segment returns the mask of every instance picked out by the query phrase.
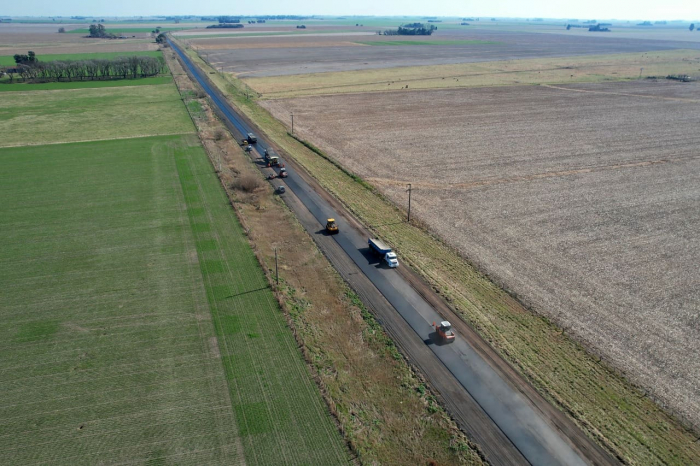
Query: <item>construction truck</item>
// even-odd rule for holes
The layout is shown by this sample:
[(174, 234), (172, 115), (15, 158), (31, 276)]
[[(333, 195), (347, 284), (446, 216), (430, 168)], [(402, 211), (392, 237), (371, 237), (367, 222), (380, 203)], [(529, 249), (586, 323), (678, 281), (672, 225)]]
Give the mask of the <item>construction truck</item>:
[(439, 339), (446, 343), (450, 343), (454, 341), (456, 336), (449, 321), (443, 321), (438, 325), (433, 321), (433, 327), (435, 328), (437, 335)]
[(257, 137), (252, 133), (248, 133), (247, 136), (247, 140), (249, 144), (257, 143)]
[(280, 165), (279, 158), (276, 156), (271, 156), (267, 161), (267, 166), (270, 167), (274, 166), (278, 166)]
[(336, 220), (332, 218), (328, 218), (330, 219), (327, 219), (326, 227), (325, 227), (328, 234), (337, 234), (339, 231), (338, 227), (335, 221)]

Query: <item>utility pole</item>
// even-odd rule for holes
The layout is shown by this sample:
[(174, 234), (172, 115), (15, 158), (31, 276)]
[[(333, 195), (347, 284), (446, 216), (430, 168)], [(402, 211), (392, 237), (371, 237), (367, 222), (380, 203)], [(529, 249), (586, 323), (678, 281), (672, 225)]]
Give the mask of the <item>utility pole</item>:
[(275, 248), (275, 264), (276, 282), (278, 286), (279, 284), (278, 263), (278, 257), (277, 248)]
[(291, 134), (294, 135), (294, 116), (292, 112), (291, 115)]
[(410, 223), (411, 205), (411, 195), (412, 187), (410, 183), (406, 186), (408, 186), (408, 189), (407, 190), (409, 195), (408, 198), (408, 215), (407, 219), (408, 223)]

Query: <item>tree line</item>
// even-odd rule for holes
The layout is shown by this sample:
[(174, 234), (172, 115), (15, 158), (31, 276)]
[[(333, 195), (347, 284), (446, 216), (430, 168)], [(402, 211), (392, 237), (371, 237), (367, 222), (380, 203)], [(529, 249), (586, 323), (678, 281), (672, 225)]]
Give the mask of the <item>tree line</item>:
[(399, 26), (397, 30), (386, 30), (381, 33), (378, 32), (378, 34), (389, 35), (409, 35), (413, 36), (417, 35), (428, 36), (432, 34), (438, 28), (433, 25), (426, 26), (421, 23), (412, 23)]
[(11, 83), (17, 74), (23, 82), (35, 81), (48, 82), (117, 79), (123, 79), (156, 76), (164, 70), (164, 61), (160, 58), (145, 56), (125, 56), (112, 59), (62, 60), (43, 62), (38, 60), (17, 64), (13, 70), (6, 70)]

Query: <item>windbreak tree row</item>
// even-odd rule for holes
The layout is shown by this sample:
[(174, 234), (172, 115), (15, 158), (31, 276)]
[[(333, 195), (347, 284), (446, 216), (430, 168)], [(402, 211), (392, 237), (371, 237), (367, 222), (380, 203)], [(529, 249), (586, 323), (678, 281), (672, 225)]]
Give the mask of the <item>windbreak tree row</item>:
[(17, 65), (14, 69), (6, 70), (12, 83), (16, 74), (24, 82), (36, 81), (47, 82), (53, 82), (83, 80), (130, 79), (155, 76), (164, 71), (164, 61), (160, 58), (145, 56), (130, 56), (111, 59), (70, 60), (43, 62), (39, 61)]

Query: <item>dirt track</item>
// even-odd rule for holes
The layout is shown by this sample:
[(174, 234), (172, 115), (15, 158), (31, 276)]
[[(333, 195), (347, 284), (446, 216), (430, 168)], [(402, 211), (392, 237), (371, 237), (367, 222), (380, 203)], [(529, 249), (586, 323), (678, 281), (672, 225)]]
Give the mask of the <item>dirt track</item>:
[(687, 356), (699, 352), (700, 330), (697, 323), (700, 284), (697, 205), (700, 200), (698, 144), (700, 86), (671, 83), (634, 83), (610, 85), (580, 85), (574, 90), (538, 87), (395, 93), (273, 101), (265, 104), (284, 122), (291, 111), (295, 112), (295, 130), (327, 151), (352, 170), (374, 182), (401, 206), (405, 204), (404, 183), (415, 182), (413, 212), (529, 305), (549, 317), (653, 393), (661, 402), (697, 423), (700, 418), (698, 389), (700, 364)]

